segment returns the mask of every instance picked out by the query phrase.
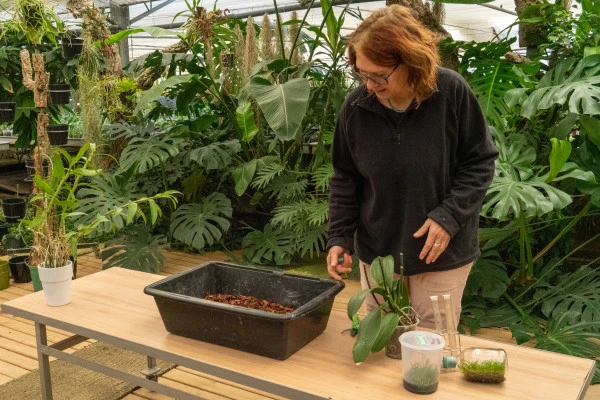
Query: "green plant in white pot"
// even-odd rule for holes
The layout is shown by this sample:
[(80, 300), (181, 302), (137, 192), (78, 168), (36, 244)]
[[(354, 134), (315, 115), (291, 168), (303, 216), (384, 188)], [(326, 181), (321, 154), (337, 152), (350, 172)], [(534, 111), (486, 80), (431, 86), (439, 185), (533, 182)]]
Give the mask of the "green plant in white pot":
[[(367, 296), (373, 296), (378, 304), (365, 318), (361, 320), (356, 341), (353, 347), (353, 358), (356, 363), (362, 363), (371, 352), (376, 353), (386, 347), (386, 354), (393, 358), (401, 358), (400, 346), (398, 338), (405, 331), (415, 329), (419, 322), (419, 317), (415, 310), (411, 307), (407, 289), (403, 280), (403, 255), (400, 253), (400, 276), (398, 280), (394, 280), (394, 256), (378, 257), (371, 263), (370, 272), (372, 281), (378, 285), (357, 293), (349, 300), (347, 309), (348, 315), (351, 320), (361, 307)], [(381, 295), (380, 299), (374, 295)]]
[(37, 174), (33, 178), (35, 186), (34, 195), (30, 201), (35, 208), (35, 217), (30, 220), (23, 220), (24, 225), (33, 232), (34, 238), (29, 264), (38, 266), (38, 271), (48, 305), (57, 306), (69, 303), (71, 299), (71, 282), (73, 275), (73, 266), (69, 257), (76, 254), (78, 241), (92, 232), (100, 223), (109, 222), (115, 232), (118, 225), (112, 222), (116, 217), (125, 216), (128, 224), (132, 223), (138, 216), (147, 221), (146, 215), (140, 205), (145, 204), (150, 208), (151, 220), (153, 225), (162, 211), (155, 201), (159, 199), (168, 199), (176, 206), (176, 191), (168, 191), (152, 196), (129, 201), (102, 214), (98, 214), (89, 223), (77, 225), (73, 230), (66, 230), (67, 219), (81, 214), (75, 211), (79, 202), (77, 195), (78, 189), (88, 185), (85, 178), (103, 174), (91, 164), (96, 148), (94, 144), (85, 143), (77, 154), (73, 157), (63, 150), (58, 148), (54, 150), (47, 179)]

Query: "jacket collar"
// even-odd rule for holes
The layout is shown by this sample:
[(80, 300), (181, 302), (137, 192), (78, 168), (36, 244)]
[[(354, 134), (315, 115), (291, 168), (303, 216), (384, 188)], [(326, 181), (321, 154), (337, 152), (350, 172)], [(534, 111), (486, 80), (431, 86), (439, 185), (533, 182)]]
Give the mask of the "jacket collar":
[(386, 116), (385, 111), (375, 95), (370, 95), (365, 85), (364, 84), (360, 86), (360, 90), (357, 97), (351, 104), (353, 106), (358, 106), (365, 109), (384, 117)]

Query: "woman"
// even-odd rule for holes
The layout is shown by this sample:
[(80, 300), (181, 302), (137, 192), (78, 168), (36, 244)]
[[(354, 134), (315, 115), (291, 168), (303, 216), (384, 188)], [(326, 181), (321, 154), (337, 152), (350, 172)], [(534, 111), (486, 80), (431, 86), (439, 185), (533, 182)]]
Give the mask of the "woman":
[[(399, 253), (404, 253), (404, 273), (411, 299), (411, 304), (421, 317), (421, 326), (434, 328), (430, 295), (450, 294), (454, 301), (455, 321), (459, 322), (462, 294), (473, 262), (480, 254), (478, 243), (478, 218), (486, 191), (493, 177), (496, 152), (483, 115), (476, 98), (460, 74), (438, 66), (437, 39), (413, 17), (409, 9), (396, 5), (374, 12), (351, 35), (348, 45), (349, 62), (363, 84), (348, 95), (339, 115), (332, 151), (334, 172), (330, 185), (330, 216), (328, 238), (328, 273), (332, 278), (341, 279), (339, 274), (351, 271), (352, 255), (356, 251), (360, 261), (361, 285), (366, 289), (370, 263), (378, 256), (393, 255), (397, 262)], [(368, 311), (375, 308), (377, 304), (370, 296), (366, 303)]]

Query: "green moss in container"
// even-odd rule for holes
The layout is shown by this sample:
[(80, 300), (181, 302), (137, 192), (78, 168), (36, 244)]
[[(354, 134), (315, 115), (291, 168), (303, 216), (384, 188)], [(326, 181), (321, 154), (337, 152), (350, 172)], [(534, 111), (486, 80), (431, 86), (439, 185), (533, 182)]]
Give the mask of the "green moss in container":
[(492, 383), (502, 383), (505, 379), (505, 367), (506, 365), (504, 361), (492, 360), (487, 360), (483, 361), (474, 361), (470, 362), (466, 361), (461, 362), (459, 369), (463, 372), (465, 378), (469, 381)]

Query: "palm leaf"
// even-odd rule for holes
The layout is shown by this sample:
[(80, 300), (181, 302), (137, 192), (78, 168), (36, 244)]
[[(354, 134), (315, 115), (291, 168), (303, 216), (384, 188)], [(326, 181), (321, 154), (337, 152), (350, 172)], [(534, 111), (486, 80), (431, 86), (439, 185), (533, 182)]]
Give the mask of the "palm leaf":
[[(494, 126), (501, 127), (505, 125), (505, 117), (512, 114), (510, 107), (504, 101), (505, 93), (519, 84), (519, 79), (513, 65), (504, 58), (504, 54), (510, 50), (511, 41), (500, 41), (502, 42), (461, 43), (461, 47), (466, 50), (461, 58), (461, 66), (460, 71), (466, 79), (476, 96), (489, 123)], [(473, 3), (483, 3), (488, 1), (480, 1), (474, 0)]]
[(297, 235), (296, 247), (302, 258), (307, 253), (309, 253), (311, 258), (313, 258), (314, 254), (318, 255), (325, 247), (325, 241), (327, 234), (327, 224), (323, 224), (321, 225), (304, 231), (302, 235)]
[(166, 239), (163, 235), (153, 236), (148, 230), (141, 227), (131, 227), (121, 233), (114, 239), (107, 242), (104, 250), (102, 251), (103, 269), (118, 267), (135, 270), (153, 273), (159, 273), (165, 261), (165, 257), (160, 251), (166, 243)]
[(250, 84), (250, 89), (254, 97), (262, 111), (269, 125), (279, 139), (283, 141), (293, 139), (300, 128), (303, 119), (307, 109), (310, 92), (310, 87), (308, 81), (304, 78), (293, 79), (283, 84), (271, 84), (268, 80), (261, 78), (254, 78)]
[(160, 139), (156, 137), (145, 138), (137, 137), (132, 139), (122, 153), (120, 161), (120, 171), (126, 171), (133, 168), (134, 173), (143, 173), (148, 171), (165, 163), (169, 158), (174, 157), (179, 153), (181, 144), (183, 143), (183, 139), (177, 138), (166, 138)]
[(187, 204), (180, 207), (174, 212), (170, 228), (171, 235), (176, 239), (197, 250), (201, 250), (221, 239), (223, 233), (227, 232), (230, 226), (229, 219), (232, 215), (231, 201), (225, 195), (215, 192), (205, 198), (202, 202), (194, 204)]
[(297, 180), (303, 175), (296, 173), (286, 172), (274, 178), (264, 189), (266, 193), (270, 193), (269, 197), (272, 198), (276, 197), (280, 202), (290, 201), (300, 197), (304, 197), (308, 183), (306, 179)]
[(265, 264), (288, 265), (291, 261), (294, 251), (294, 243), (295, 235), (289, 231), (284, 231), (272, 228), (271, 224), (267, 224), (262, 232), (258, 230), (253, 231), (247, 234), (242, 241), (242, 245), (244, 249), (244, 255), (245, 259), (254, 264)]
[(285, 170), (284, 166), (280, 163), (278, 159), (273, 160), (269, 160), (267, 164), (258, 162), (258, 171), (255, 179), (251, 186), (257, 189), (262, 189), (266, 187), (273, 179), (279, 175)]
[(320, 167), (313, 172), (312, 177), (312, 182), (316, 189), (319, 189), (325, 191), (329, 190), (329, 184), (330, 180), (333, 175), (333, 163), (326, 163)]
[(218, 142), (194, 149), (188, 153), (187, 158), (197, 162), (207, 170), (213, 170), (222, 169), (228, 166), (232, 161), (232, 156), (241, 150), (241, 143), (236, 139)]

